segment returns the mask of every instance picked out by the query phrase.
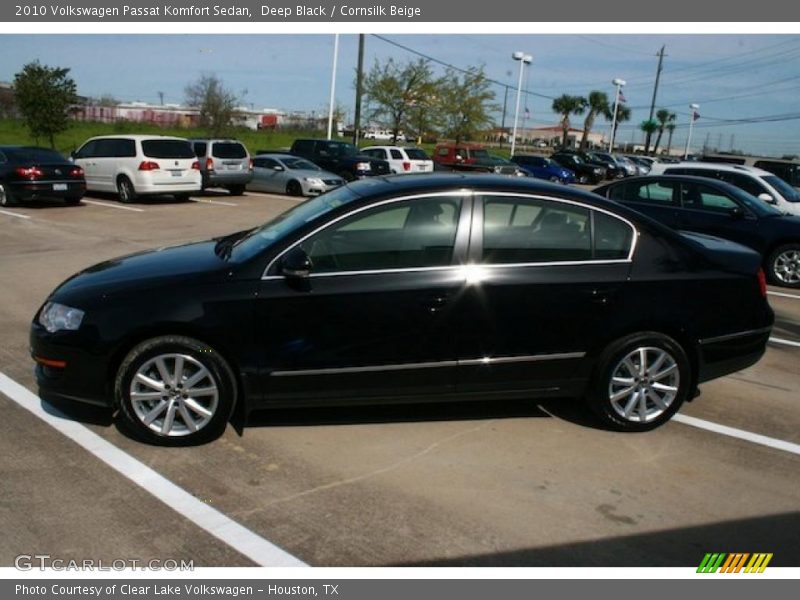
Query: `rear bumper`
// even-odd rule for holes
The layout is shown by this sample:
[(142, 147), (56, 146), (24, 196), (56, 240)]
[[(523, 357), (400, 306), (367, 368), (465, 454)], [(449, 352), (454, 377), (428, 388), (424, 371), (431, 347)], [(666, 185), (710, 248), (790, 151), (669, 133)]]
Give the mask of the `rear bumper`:
[(758, 362), (765, 352), (772, 326), (759, 329), (744, 331), (699, 341), (698, 370), (699, 383), (713, 379), (744, 369)]
[(215, 171), (210, 173), (206, 172), (203, 173), (203, 186), (208, 187), (232, 185), (245, 185), (251, 181), (254, 174), (250, 171), (234, 171), (230, 172), (220, 171)]
[(42, 199), (73, 199), (80, 198), (86, 193), (86, 186), (84, 182), (55, 182), (55, 184), (62, 184), (67, 186), (67, 190), (53, 190), (54, 182), (41, 183), (31, 182), (12, 182), (10, 186), (10, 192), (14, 198), (23, 201), (30, 201)]

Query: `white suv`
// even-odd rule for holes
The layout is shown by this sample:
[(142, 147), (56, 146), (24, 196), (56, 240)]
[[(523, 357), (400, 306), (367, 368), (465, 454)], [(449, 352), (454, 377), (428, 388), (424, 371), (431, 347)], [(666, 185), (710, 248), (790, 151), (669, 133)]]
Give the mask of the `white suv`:
[(147, 195), (169, 194), (179, 199), (186, 199), (191, 193), (200, 192), (202, 181), (199, 162), (189, 142), (184, 138), (149, 135), (118, 135), (91, 138), (77, 151), (72, 154), (73, 162), (84, 169), (87, 191), (118, 193), (121, 202), (133, 202), (138, 196)]
[(386, 146), (370, 146), (362, 149), (361, 153), (377, 159), (385, 160), (389, 163), (390, 171), (397, 174), (404, 174), (430, 172), (434, 170), (433, 162), (422, 149), (414, 147)]
[(773, 173), (754, 167), (722, 163), (712, 163), (687, 161), (678, 163), (654, 163), (649, 174), (654, 175), (666, 174), (699, 176), (725, 181), (774, 206), (783, 213), (795, 215), (800, 215), (800, 192)]

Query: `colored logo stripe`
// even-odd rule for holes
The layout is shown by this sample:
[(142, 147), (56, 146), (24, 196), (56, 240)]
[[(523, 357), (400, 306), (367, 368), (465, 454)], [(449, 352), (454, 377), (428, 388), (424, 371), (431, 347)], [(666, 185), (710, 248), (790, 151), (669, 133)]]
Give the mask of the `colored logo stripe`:
[(701, 573), (737, 573), (741, 572), (748, 573), (763, 573), (773, 556), (773, 553), (755, 553), (751, 555), (750, 553), (706, 553), (696, 572)]

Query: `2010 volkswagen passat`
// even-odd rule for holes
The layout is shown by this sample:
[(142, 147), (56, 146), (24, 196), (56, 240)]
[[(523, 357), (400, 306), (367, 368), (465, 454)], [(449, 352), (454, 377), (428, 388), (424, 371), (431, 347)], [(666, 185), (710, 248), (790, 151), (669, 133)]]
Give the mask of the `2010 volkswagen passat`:
[(244, 414), (267, 407), (502, 398), (583, 397), (608, 427), (639, 432), (664, 424), (695, 391), (698, 383), (752, 365), (763, 355), (773, 320), (758, 254), (737, 244), (698, 234), (681, 235), (633, 211), (598, 196), (543, 182), (491, 176), (449, 174), (392, 176), (361, 181), (307, 201), (262, 226), (213, 240), (136, 254), (92, 266), (58, 286), (34, 317), (30, 339), (41, 392), (60, 398), (109, 405), (140, 439), (165, 446), (205, 442), (221, 434), (237, 403)]

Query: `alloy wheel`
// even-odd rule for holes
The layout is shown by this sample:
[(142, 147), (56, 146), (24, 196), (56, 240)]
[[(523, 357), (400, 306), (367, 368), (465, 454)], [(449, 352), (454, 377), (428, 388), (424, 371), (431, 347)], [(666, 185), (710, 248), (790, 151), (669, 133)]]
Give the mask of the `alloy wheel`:
[(777, 255), (774, 260), (773, 268), (773, 272), (776, 278), (781, 282), (786, 284), (797, 285), (800, 281), (800, 250), (794, 249), (789, 249)]
[(666, 411), (678, 396), (680, 385), (680, 371), (676, 358), (662, 348), (642, 346), (634, 349), (622, 358), (612, 370), (608, 390), (608, 398), (615, 413), (627, 421), (643, 423), (648, 423), (656, 419)]

